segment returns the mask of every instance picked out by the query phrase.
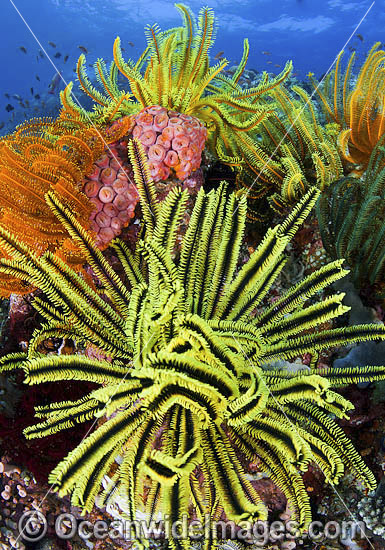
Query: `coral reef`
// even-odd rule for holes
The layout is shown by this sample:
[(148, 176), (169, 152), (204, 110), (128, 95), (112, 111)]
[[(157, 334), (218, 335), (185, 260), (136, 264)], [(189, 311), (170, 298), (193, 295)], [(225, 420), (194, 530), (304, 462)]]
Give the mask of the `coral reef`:
[[(186, 5), (177, 4), (183, 25), (163, 31), (156, 25), (146, 27), (147, 46), (137, 60), (124, 60), (119, 37), (114, 44), (114, 60), (109, 67), (100, 58), (94, 63), (97, 85), (87, 76), (85, 55), (78, 60), (77, 79), (93, 110), (81, 109), (71, 98), (72, 82), (61, 94), (62, 108), (59, 118), (30, 119), (0, 140), (0, 296), (10, 296), (1, 310), (0, 405), (0, 550), (103, 550), (140, 548), (178, 550), (237, 550), (262, 547), (251, 535), (241, 541), (243, 522), (265, 521), (298, 526), (296, 538), (266, 539), (264, 549), (381, 550), (385, 536), (385, 503), (383, 474), (385, 470), (385, 411), (384, 204), (385, 52), (375, 43), (356, 77), (353, 71), (354, 53), (343, 72), (341, 51), (334, 70), (311, 96), (310, 85), (292, 78), (290, 61), (278, 76), (246, 69), (249, 47), (246, 39), (240, 64), (229, 67), (223, 56), (210, 57), (216, 32), (212, 8), (202, 8), (197, 19)], [(84, 540), (77, 535), (66, 543), (54, 534), (55, 515), (65, 510), (93, 524), (101, 519), (139, 519), (154, 523), (159, 534), (148, 540), (130, 530), (125, 539)], [(311, 520), (339, 522), (347, 517), (356, 523), (362, 518), (368, 529), (362, 540), (350, 530), (343, 539), (313, 541), (309, 529)], [(23, 511), (41, 510), (49, 520), (46, 537), (32, 545), (20, 539), (17, 524)], [(182, 523), (187, 516), (189, 523), (211, 521), (217, 531), (198, 541), (166, 534), (166, 521)], [(225, 522), (220, 541), (217, 523)], [(317, 218), (311, 212), (317, 201)]]
[[(54, 188), (81, 222), (83, 227), (90, 230), (90, 217), (93, 210), (92, 204), (82, 192), (83, 178), (93, 171), (93, 163), (102, 155), (107, 137), (114, 142), (119, 131), (125, 134), (128, 127), (116, 125), (114, 131), (103, 135), (94, 128), (87, 128), (81, 121), (63, 118), (59, 120), (43, 119), (34, 119), (19, 126), (13, 134), (6, 136), (0, 140), (0, 224), (24, 240), (32, 249), (40, 253), (47, 249), (61, 249), (61, 254), (65, 261), (74, 266), (81, 267), (83, 258), (58, 220), (52, 214), (45, 201), (45, 193)], [(0, 296), (9, 296), (11, 292), (26, 293), (31, 292), (31, 287), (18, 277), (11, 274), (2, 277), (0, 285)], [(2, 256), (7, 257), (7, 248), (1, 248)]]
[(374, 534), (383, 537), (385, 536), (385, 500), (384, 496), (378, 496), (373, 492), (361, 500), (358, 504), (358, 510), (366, 525)]
[[(79, 509), (70, 505), (68, 499), (64, 499), (51, 492), (48, 484), (42, 481), (38, 482), (28, 471), (3, 460), (0, 465), (0, 550), (21, 550), (33, 548), (39, 550), (132, 550), (132, 542), (125, 541), (122, 537), (86, 538), (79, 536), (78, 528), (70, 539), (63, 539), (55, 526), (56, 519), (62, 514), (71, 514), (77, 526), (83, 519), (93, 525), (100, 520), (108, 521), (108, 516), (95, 511), (82, 517)], [(47, 529), (45, 534), (41, 540), (32, 542), (24, 539), (20, 532), (20, 525), (25, 525), (25, 521), (21, 524), (23, 514), (33, 514), (34, 512), (41, 513), (45, 517)], [(67, 523), (61, 522), (61, 528), (68, 533), (72, 525)], [(38, 526), (39, 519), (37, 515), (35, 521)]]

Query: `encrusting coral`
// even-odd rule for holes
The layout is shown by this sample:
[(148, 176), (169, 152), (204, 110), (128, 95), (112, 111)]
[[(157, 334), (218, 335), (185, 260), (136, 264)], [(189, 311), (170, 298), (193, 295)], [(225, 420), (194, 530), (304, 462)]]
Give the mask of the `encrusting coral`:
[[(312, 461), (319, 465), (329, 483), (336, 484), (347, 466), (370, 489), (375, 487), (375, 478), (332, 417), (343, 418), (353, 405), (333, 390), (351, 382), (385, 379), (384, 367), (333, 369), (316, 367), (317, 353), (325, 348), (367, 340), (385, 340), (385, 327), (373, 324), (320, 331), (319, 325), (344, 314), (343, 294), (332, 295), (320, 302), (309, 305), (305, 302), (346, 273), (339, 260), (326, 265), (297, 283), (267, 308), (262, 302), (285, 263), (284, 249), (315, 203), (319, 192), (311, 188), (286, 220), (270, 230), (250, 258), (239, 270), (237, 266), (245, 225), (246, 199), (237, 197), (223, 184), (209, 193), (200, 190), (180, 252), (175, 257), (175, 237), (188, 195), (176, 188), (160, 203), (156, 202), (155, 191), (140, 143), (134, 139), (129, 146), (135, 179), (140, 193), (145, 228), (134, 254), (117, 238), (113, 244), (131, 288), (125, 286), (71, 212), (51, 190), (46, 194), (47, 203), (81, 249), (103, 288), (104, 298), (50, 250), (39, 256), (4, 228), (0, 228), (2, 245), (11, 259), (0, 260), (0, 269), (40, 287), (45, 295), (34, 299), (33, 305), (47, 320), (34, 334), (27, 353), (11, 354), (1, 359), (1, 370), (23, 368), (28, 384), (65, 380), (91, 381), (101, 386), (76, 401), (67, 400), (38, 407), (36, 413), (45, 420), (26, 429), (27, 438), (43, 437), (92, 418), (101, 420), (97, 429), (87, 437), (52, 471), (49, 480), (61, 495), (72, 493), (72, 503), (90, 511), (104, 475), (109, 473), (118, 454), (124, 455), (101, 499), (106, 503), (118, 495), (126, 499), (132, 520), (142, 507), (151, 519), (158, 509), (172, 521), (179, 520), (193, 505), (199, 518), (218, 516), (222, 509), (230, 521), (266, 519), (267, 511), (247, 476), (240, 455), (260, 465), (287, 496), (299, 529), (306, 529), (311, 519), (309, 499), (300, 474)], [(80, 355), (41, 356), (38, 344), (53, 335), (100, 348), (100, 360)], [(312, 370), (289, 373), (284, 369), (268, 367), (273, 361), (293, 358), (306, 352), (313, 354)], [(175, 538), (170, 540), (171, 548), (190, 548), (188, 540)], [(151, 482), (151, 489), (143, 504), (142, 481)]]
[(385, 500), (383, 494), (377, 495), (375, 492), (364, 497), (358, 504), (358, 510), (360, 515), (368, 528), (376, 535), (380, 535), (383, 539), (385, 535)]

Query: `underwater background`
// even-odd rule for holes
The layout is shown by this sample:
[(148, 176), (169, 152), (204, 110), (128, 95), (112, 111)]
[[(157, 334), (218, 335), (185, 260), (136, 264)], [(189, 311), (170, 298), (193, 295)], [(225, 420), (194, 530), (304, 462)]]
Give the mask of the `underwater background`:
[[(108, 61), (112, 56), (112, 42), (119, 35), (128, 56), (136, 59), (145, 46), (144, 25), (156, 23), (163, 29), (179, 24), (179, 18), (172, 1), (148, 1), (111, 0), (107, 3), (102, 0), (87, 1), (63, 0), (20, 0), (13, 2), (5, 0), (1, 6), (3, 46), (0, 51), (2, 71), (0, 105), (0, 125), (4, 123), (0, 134), (5, 134), (16, 123), (27, 117), (42, 114), (53, 114), (58, 107), (58, 91), (77, 76), (73, 72), (82, 45), (88, 51), (87, 63), (92, 65), (99, 56)], [(205, 3), (216, 10), (218, 29), (215, 48), (211, 53), (213, 57), (222, 51), (231, 64), (237, 64), (242, 54), (243, 38), (248, 37), (250, 44), (248, 68), (260, 72), (266, 70), (274, 74), (279, 73), (290, 58), (294, 64), (293, 74), (300, 80), (306, 80), (307, 73), (312, 72), (318, 80), (330, 68), (338, 53), (345, 46), (347, 51), (357, 50), (357, 66), (361, 63), (373, 43), (384, 39), (381, 35), (385, 22), (385, 1), (377, 0), (365, 16), (372, 3), (368, 1), (327, 0), (321, 3), (316, 0), (285, 0), (276, 2), (269, 0), (241, 0), (236, 2), (226, 1)], [(195, 0), (189, 4), (196, 12), (202, 4)], [(53, 78), (56, 92), (49, 95)], [(58, 70), (63, 80), (54, 79)], [(6, 105), (11, 105), (15, 110), (7, 112)]]

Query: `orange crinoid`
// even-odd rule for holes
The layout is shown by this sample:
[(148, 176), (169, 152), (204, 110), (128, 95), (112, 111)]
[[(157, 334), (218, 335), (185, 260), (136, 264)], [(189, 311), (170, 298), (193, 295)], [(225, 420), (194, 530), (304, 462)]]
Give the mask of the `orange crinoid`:
[(351, 56), (344, 74), (341, 74), (341, 60), (343, 52), (338, 55), (335, 70), (326, 77), (322, 86), (312, 79), (313, 84), (320, 99), (328, 121), (339, 124), (341, 130), (338, 139), (338, 143), (341, 155), (345, 161), (356, 165), (355, 172), (360, 175), (365, 170), (374, 147), (385, 132), (385, 50), (379, 50), (380, 43), (376, 43), (371, 49), (355, 81), (352, 71), (355, 55), (355, 51)]
[[(56, 120), (45, 118), (29, 120), (17, 127), (15, 132), (0, 139), (0, 225), (7, 228), (16, 238), (28, 244), (32, 251), (39, 252), (60, 249), (60, 254), (66, 262), (74, 266), (82, 264), (83, 258), (63, 226), (47, 205), (44, 195), (53, 188), (86, 229), (90, 229), (89, 219), (93, 208), (92, 204), (82, 191), (84, 176), (92, 171), (93, 163), (103, 154), (105, 142), (115, 141), (116, 137), (105, 134), (74, 119), (65, 117)], [(29, 286), (17, 279), (10, 276), (3, 276), (0, 283), (0, 296), (8, 296), (11, 292), (22, 293), (31, 291)], [(0, 241), (0, 252), (3, 257), (7, 258), (7, 249)]]

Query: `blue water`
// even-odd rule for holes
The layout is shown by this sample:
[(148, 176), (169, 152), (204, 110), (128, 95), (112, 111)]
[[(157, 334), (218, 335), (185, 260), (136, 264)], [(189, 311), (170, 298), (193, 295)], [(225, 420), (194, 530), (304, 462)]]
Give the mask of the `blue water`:
[[(181, 20), (173, 2), (166, 0), (155, 1), (143, 0), (95, 0), (91, 1), (69, 0), (13, 0), (1, 0), (2, 28), (2, 47), (0, 51), (0, 62), (2, 70), (0, 93), (0, 123), (5, 122), (0, 135), (22, 119), (45, 114), (56, 114), (58, 107), (58, 88), (53, 95), (48, 94), (50, 82), (58, 69), (66, 82), (75, 79), (73, 69), (81, 52), (78, 46), (83, 46), (88, 50), (87, 63), (92, 64), (99, 56), (111, 61), (113, 40), (117, 35), (121, 37), (126, 56), (136, 59), (144, 48), (144, 25), (156, 23), (163, 29), (178, 25)], [(294, 60), (294, 74), (304, 81), (309, 70), (319, 78), (330, 66), (353, 32), (348, 46), (356, 49), (358, 68), (374, 41), (385, 41), (385, 0), (377, 0), (356, 31), (356, 27), (373, 2), (369, 1), (321, 0), (225, 0), (203, 1), (193, 0), (187, 3), (197, 15), (202, 4), (214, 8), (218, 23), (217, 38), (212, 52), (213, 56), (222, 50), (231, 64), (237, 63), (241, 58), (244, 36), (250, 40), (249, 68), (277, 73), (288, 59)], [(4, 93), (19, 95), (24, 103), (28, 100), (30, 108), (23, 108), (15, 98), (5, 98)], [(15, 109), (9, 113), (4, 108), (10, 103)], [(41, 49), (49, 56), (39, 57), (37, 52)], [(22, 45), (28, 53), (20, 51)], [(40, 99), (34, 98), (35, 94), (40, 95)], [(58, 53), (62, 55), (57, 58), (53, 57)], [(56, 47), (49, 45), (50, 40)], [(69, 59), (64, 63), (66, 54)]]

